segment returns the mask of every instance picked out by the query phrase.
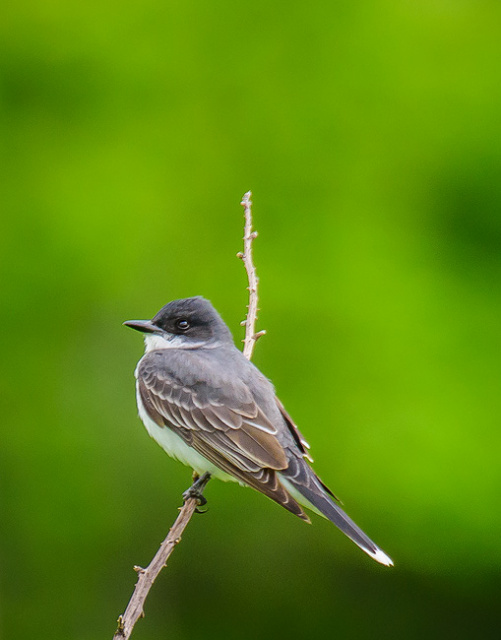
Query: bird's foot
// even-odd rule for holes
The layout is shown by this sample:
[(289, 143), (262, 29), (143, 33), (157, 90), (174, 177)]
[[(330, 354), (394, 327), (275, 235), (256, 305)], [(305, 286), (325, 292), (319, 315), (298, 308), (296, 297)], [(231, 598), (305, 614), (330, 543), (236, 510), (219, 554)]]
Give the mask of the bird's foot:
[(191, 498), (196, 499), (198, 504), (197, 508), (195, 509), (196, 513), (204, 513), (208, 510), (206, 508), (205, 510), (198, 508), (207, 504), (207, 499), (203, 496), (203, 492), (207, 483), (211, 477), (209, 472), (207, 472), (200, 476), (194, 472), (193, 477), (194, 482), (193, 482), (192, 486), (183, 493), (183, 498), (184, 502)]

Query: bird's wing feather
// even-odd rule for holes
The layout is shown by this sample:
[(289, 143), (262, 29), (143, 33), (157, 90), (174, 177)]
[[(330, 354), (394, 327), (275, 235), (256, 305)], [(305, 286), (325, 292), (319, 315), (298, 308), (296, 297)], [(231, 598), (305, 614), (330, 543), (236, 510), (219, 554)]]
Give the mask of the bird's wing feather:
[[(304, 456), (310, 462), (314, 462), (308, 451), (310, 446), (278, 398), (275, 398), (279, 409), (285, 422), (295, 441), (297, 446)], [(290, 463), (286, 474), (300, 476), (302, 471), (303, 479), (297, 479), (298, 484), (309, 482), (312, 474), (327, 493), (338, 502), (342, 505), (342, 501), (315, 475), (307, 465), (298, 465), (294, 456), (288, 456)]]
[(313, 460), (308, 451), (310, 446), (286, 410), (284, 406), (278, 398), (279, 397), (275, 397), (276, 402), (279, 409), (290, 432), (303, 456), (313, 463)]
[[(239, 379), (217, 380), (213, 373), (205, 375), (203, 361), (198, 358), (192, 362), (189, 371), (196, 369), (194, 379), (184, 383), (185, 376), (180, 374), (191, 354), (183, 354), (183, 362), (176, 362), (174, 368), (162, 353), (152, 352), (142, 359), (138, 372), (139, 391), (142, 401), (150, 416), (160, 426), (171, 429), (189, 445), (215, 465), (244, 483), (260, 491), (303, 519), (308, 520), (301, 508), (280, 483), (276, 472), (286, 469), (288, 465), (287, 454), (277, 437), (278, 429), (266, 416), (253, 397), (247, 386)], [(175, 355), (171, 352), (167, 355), (170, 360)], [(227, 393), (229, 384), (232, 394)]]
[(222, 453), (232, 454), (237, 447), (245, 455), (246, 463), (241, 466), (245, 471), (249, 466), (266, 467), (278, 470), (285, 469), (287, 465), (286, 453), (274, 434), (270, 433), (266, 419), (260, 410), (254, 420), (249, 420), (235, 409), (226, 413), (224, 421), (214, 410), (214, 406), (209, 402), (196, 406), (193, 397), (189, 397), (185, 389), (180, 388), (168, 380), (164, 380), (162, 390), (156, 389), (140, 378), (140, 390), (142, 398), (146, 397), (159, 416), (163, 416), (163, 422), (175, 430), (192, 431), (190, 438), (196, 436), (220, 449)]
[(244, 483), (266, 495), (294, 514), (307, 522), (311, 521), (297, 502), (284, 487), (281, 483), (276, 470), (268, 468), (261, 468), (254, 470), (243, 470), (240, 465), (236, 466), (226, 453), (224, 455), (216, 448), (203, 439), (194, 435), (191, 443), (193, 448), (215, 465)]

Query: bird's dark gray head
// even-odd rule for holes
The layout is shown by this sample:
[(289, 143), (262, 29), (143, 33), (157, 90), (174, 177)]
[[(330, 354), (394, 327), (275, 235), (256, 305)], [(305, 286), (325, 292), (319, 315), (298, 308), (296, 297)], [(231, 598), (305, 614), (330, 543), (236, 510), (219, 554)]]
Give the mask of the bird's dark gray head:
[(139, 331), (156, 336), (168, 342), (170, 347), (181, 348), (192, 348), (207, 343), (224, 342), (222, 343), (232, 342), (232, 336), (227, 326), (209, 301), (197, 295), (197, 297), (175, 300), (166, 305), (149, 321), (128, 321), (123, 324)]

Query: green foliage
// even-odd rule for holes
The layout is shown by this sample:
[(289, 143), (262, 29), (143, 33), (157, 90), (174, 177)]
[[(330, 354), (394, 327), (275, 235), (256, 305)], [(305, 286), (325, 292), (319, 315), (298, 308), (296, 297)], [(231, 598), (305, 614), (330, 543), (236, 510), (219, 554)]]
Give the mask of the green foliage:
[(491, 638), (498, 626), (501, 510), (499, 354), (501, 302), (501, 158), (500, 5), (491, 1), (310, 3), (150, 2), (29, 3), (21, 1), (4, 8), (0, 29), (1, 152), (0, 193), (3, 213), (0, 240), (3, 435), (0, 450), (0, 633), (11, 640), (39, 637), (86, 640), (110, 637), (135, 584), (132, 564), (147, 564), (172, 521), (191, 472), (167, 458), (148, 437), (136, 416), (133, 369), (143, 350), (139, 336), (121, 327), (122, 320), (151, 316), (170, 299), (201, 294), (212, 300), (239, 339), (247, 296), (244, 268), (234, 256), (241, 246), (243, 219), (238, 200), (249, 187), (254, 191), (255, 258), (261, 282), (260, 324), (269, 334), (257, 344), (254, 361), (275, 382), (279, 395), (311, 443), (319, 475), (342, 497), (348, 512), (396, 561), (393, 571), (375, 565), (328, 523), (316, 517), (310, 528), (251, 490), (212, 482), (208, 488), (209, 514), (196, 517), (153, 591), (134, 638), (221, 638), (334, 637), (346, 639)]

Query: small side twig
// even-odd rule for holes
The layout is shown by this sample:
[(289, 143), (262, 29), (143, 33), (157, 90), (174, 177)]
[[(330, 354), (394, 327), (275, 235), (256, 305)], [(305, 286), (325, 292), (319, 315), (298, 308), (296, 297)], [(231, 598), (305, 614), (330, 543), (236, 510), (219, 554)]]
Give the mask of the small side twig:
[[(135, 624), (140, 617), (144, 617), (143, 607), (150, 589), (161, 570), (165, 567), (168, 559), (175, 547), (180, 541), (183, 533), (198, 505), (198, 498), (192, 497), (185, 502), (174, 524), (156, 554), (147, 568), (133, 567), (139, 576), (134, 592), (125, 612), (118, 619), (118, 625), (113, 640), (125, 640), (129, 639)], [(206, 473), (197, 480), (197, 489), (202, 492), (210, 478), (210, 474)]]
[[(185, 502), (171, 529), (151, 562), (146, 569), (139, 567), (133, 567), (139, 577), (132, 596), (124, 613), (118, 617), (118, 625), (112, 640), (128, 640), (138, 619), (144, 616), (144, 604), (151, 587), (176, 546), (181, 541), (181, 536), (196, 510), (198, 505), (198, 498), (190, 497)], [(245, 324), (244, 354), (250, 361), (256, 340), (267, 332), (263, 331), (255, 332), (255, 324), (257, 317), (258, 305), (258, 297), (257, 292), (258, 280), (252, 258), (252, 242), (257, 236), (257, 232), (252, 231), (251, 191), (244, 195), (241, 203), (245, 210), (244, 245), (244, 252), (236, 255), (244, 261), (248, 279), (249, 301)], [(210, 474), (206, 473), (196, 481), (196, 487), (201, 494), (210, 478)]]
[(244, 263), (248, 278), (249, 301), (246, 319), (242, 324), (245, 325), (245, 335), (243, 353), (247, 359), (251, 359), (255, 343), (266, 331), (255, 332), (255, 323), (257, 318), (258, 306), (258, 279), (252, 256), (252, 242), (258, 236), (257, 232), (252, 230), (252, 213), (251, 209), (252, 203), (251, 198), (252, 194), (249, 190), (242, 198), (241, 204), (244, 208), (245, 223), (244, 230), (244, 251), (237, 253), (237, 257), (241, 259)]

